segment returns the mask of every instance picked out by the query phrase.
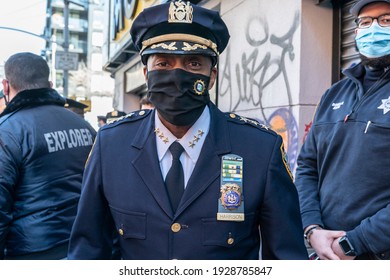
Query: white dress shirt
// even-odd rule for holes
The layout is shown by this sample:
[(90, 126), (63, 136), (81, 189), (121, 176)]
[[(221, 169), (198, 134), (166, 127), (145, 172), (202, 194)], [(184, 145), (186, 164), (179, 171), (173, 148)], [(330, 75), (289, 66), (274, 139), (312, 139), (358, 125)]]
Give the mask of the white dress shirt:
[(183, 146), (184, 150), (180, 157), (180, 160), (182, 164), (184, 173), (185, 188), (193, 171), (200, 154), (205, 139), (209, 131), (210, 125), (210, 112), (208, 106), (206, 106), (202, 114), (194, 124), (181, 139), (177, 139), (163, 124), (159, 118), (157, 112), (155, 115), (155, 130), (157, 149), (161, 172), (164, 180), (172, 164), (172, 156), (169, 150), (170, 145), (176, 140)]

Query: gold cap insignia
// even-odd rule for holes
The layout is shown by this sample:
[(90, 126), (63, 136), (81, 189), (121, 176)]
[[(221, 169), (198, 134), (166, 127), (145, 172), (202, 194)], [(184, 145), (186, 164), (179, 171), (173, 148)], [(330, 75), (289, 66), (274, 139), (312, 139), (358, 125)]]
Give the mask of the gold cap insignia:
[(169, 9), (169, 15), (168, 22), (171, 23), (192, 23), (193, 15), (193, 9), (189, 1), (186, 3), (184, 3), (180, 0), (175, 2), (171, 2)]

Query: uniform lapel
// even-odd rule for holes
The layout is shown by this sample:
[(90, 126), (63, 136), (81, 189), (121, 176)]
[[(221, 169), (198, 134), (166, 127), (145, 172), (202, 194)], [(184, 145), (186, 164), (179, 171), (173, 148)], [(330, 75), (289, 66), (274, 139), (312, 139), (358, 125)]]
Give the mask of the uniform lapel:
[(212, 103), (210, 106), (211, 119), (210, 130), (204, 143), (200, 155), (193, 172), (189, 180), (185, 191), (176, 213), (176, 216), (182, 212), (207, 189), (215, 180), (219, 179), (221, 167), (221, 155), (228, 154), (231, 150), (230, 140), (226, 118)]
[(154, 198), (163, 210), (168, 216), (173, 217), (173, 213), (171, 207), (169, 199), (161, 173), (158, 158), (155, 139), (155, 134), (153, 133), (154, 121), (154, 113), (147, 118), (146, 117), (139, 129), (137, 134), (134, 139), (132, 146), (139, 149), (139, 153), (132, 162), (133, 166), (149, 189)]

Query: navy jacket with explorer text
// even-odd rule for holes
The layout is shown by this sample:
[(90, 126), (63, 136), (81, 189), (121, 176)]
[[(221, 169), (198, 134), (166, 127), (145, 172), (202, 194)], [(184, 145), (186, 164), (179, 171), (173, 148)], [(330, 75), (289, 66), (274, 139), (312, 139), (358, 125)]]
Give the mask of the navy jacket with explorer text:
[[(81, 190), (81, 181), (85, 163), (92, 146), (96, 132), (83, 118), (64, 108), (65, 101), (55, 90), (48, 88), (21, 91), (10, 102), (0, 117), (0, 258), (22, 258), (60, 247), (66, 249), (76, 212)], [(66, 257), (67, 251), (62, 252), (61, 258)]]

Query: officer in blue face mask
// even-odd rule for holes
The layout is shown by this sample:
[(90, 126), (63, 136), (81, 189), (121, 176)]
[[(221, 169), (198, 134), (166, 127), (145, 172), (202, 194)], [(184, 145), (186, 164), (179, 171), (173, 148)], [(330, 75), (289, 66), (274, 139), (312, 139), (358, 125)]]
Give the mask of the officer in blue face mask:
[(286, 159), (281, 137), (257, 122), (235, 114), (223, 113), (210, 101), (209, 90), (216, 82), (218, 56), (227, 46), (229, 38), (228, 29), (218, 13), (183, 1), (173, 1), (146, 9), (138, 15), (132, 25), (131, 34), (135, 46), (140, 52), (148, 88), (148, 97), (156, 109), (137, 111), (101, 128), (85, 171), (83, 193), (79, 205), (78, 216), (72, 231), (69, 259), (101, 259), (110, 257), (112, 228), (119, 234), (119, 246), (123, 259), (260, 259), (307, 259), (297, 194)]
[(351, 8), (351, 12), (356, 18), (356, 45), (360, 53), (361, 62), (343, 72), (346, 78), (332, 86), (323, 96), (317, 108), (311, 129), (299, 155), (295, 182), (299, 193), (305, 237), (320, 259), (390, 259), (390, 172), (390, 150), (388, 146), (390, 137), (390, 0), (382, 1), (363, 0), (358, 2)]
[(371, 3), (381, 6), (385, 5), (390, 1), (361, 1), (350, 11), (357, 16), (356, 23), (358, 28), (356, 30), (356, 45), (362, 57), (364, 65), (367, 65), (377, 69), (388, 67), (389, 59), (383, 57), (390, 54), (390, 14), (386, 13), (380, 8), (376, 9), (379, 15), (376, 17), (371, 15), (370, 11), (367, 12), (368, 7), (364, 10), (358, 7), (364, 7)]

